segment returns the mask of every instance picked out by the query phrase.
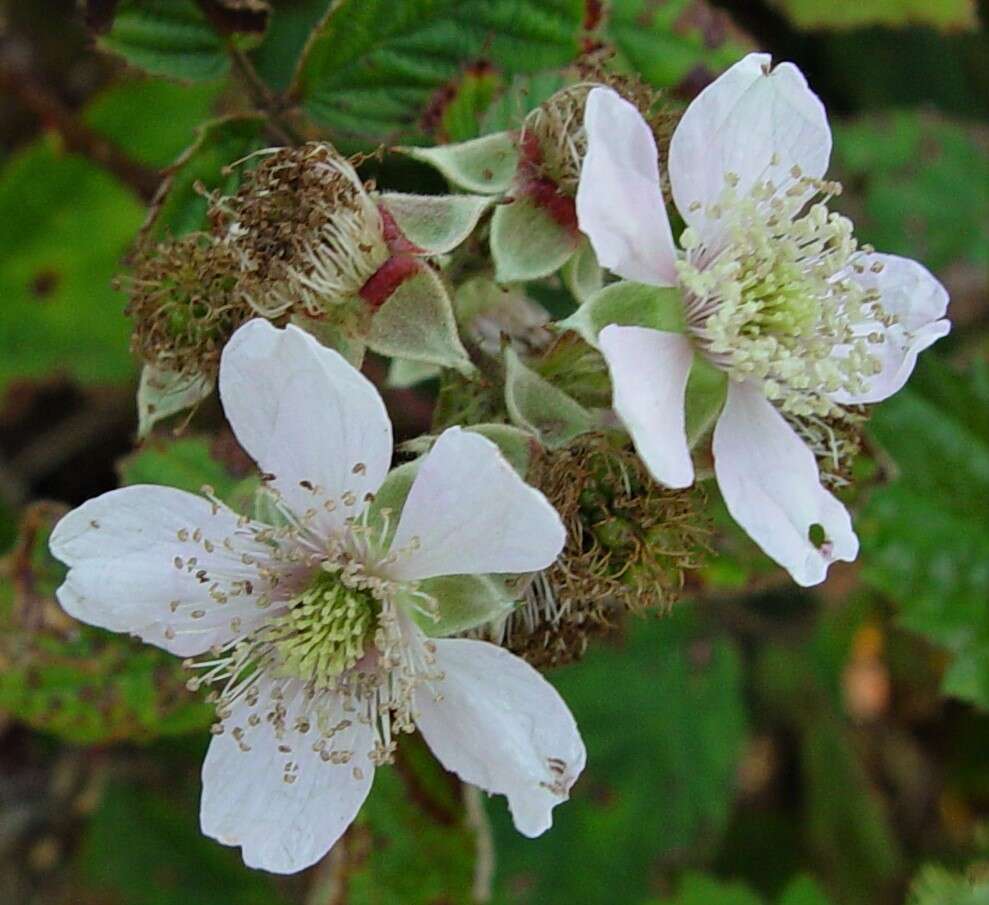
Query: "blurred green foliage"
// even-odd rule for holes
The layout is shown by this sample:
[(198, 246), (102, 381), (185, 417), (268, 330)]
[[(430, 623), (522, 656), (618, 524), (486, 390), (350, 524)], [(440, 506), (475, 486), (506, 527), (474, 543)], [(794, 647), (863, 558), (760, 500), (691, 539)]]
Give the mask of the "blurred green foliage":
[(523, 840), (503, 818), (497, 822), (499, 851), (506, 860), (502, 882), (515, 894), (509, 901), (540, 903), (604, 903), (635, 900), (648, 892), (650, 873), (665, 864), (694, 863), (714, 848), (726, 824), (736, 765), (747, 729), (738, 649), (724, 637), (703, 637), (689, 608), (684, 606), (665, 619), (632, 622), (627, 636), (614, 646), (591, 651), (585, 659), (550, 676), (572, 708), (588, 749), (588, 765), (572, 802), (555, 814), (556, 827), (538, 840)]
[(870, 425), (873, 432), (891, 458), (896, 471), (893, 482), (873, 494), (860, 522), (864, 547), (865, 577), (899, 604), (901, 624), (928, 637), (955, 654), (944, 678), (945, 691), (989, 708), (989, 512), (989, 369), (983, 361), (961, 375), (930, 354), (919, 366), (908, 388), (884, 404)]
[(928, 25), (947, 30), (973, 27), (977, 21), (975, 0), (859, 0), (853, 3), (836, 3), (831, 0), (772, 0), (798, 27), (811, 29), (832, 28), (848, 28), (869, 25), (901, 26), (907, 24)]
[(212, 720), (212, 712), (185, 691), (186, 674), (176, 659), (139, 642), (75, 623), (54, 605), (54, 592), (66, 572), (47, 550), (47, 537), (60, 512), (40, 504), (24, 514), (19, 545), (0, 563), (0, 709), (27, 724), (76, 744), (103, 744), (125, 740), (143, 740), (204, 730)]
[[(989, 374), (984, 357), (989, 167), (984, 116), (989, 79), (971, 0), (771, 0), (765, 3), (542, 0), (339, 0), (283, 0), (239, 27), (216, 31), (215, 14), (239, 5), (219, 0), (121, 0), (96, 44), (128, 67), (106, 65), (71, 113), (84, 139), (51, 121), (9, 138), (0, 174), (0, 416), (19, 427), (0, 438), (0, 482), (7, 452), (25, 442), (17, 411), (39, 381), (58, 372), (101, 389), (134, 382), (123, 297), (110, 287), (151, 208), (147, 185), (162, 182), (149, 231), (155, 239), (205, 227), (205, 190), (233, 191), (240, 171), (230, 165), (288, 133), (337, 141), (346, 150), (372, 151), (378, 143), (460, 141), (509, 127), (573, 76), (562, 71), (584, 49), (613, 48), (617, 66), (684, 100), (747, 49), (765, 46), (817, 69), (811, 80), (848, 115), (835, 120), (835, 166), (861, 238), (886, 251), (917, 257), (947, 281), (955, 296), (958, 337), (925, 356), (909, 388), (876, 410), (861, 468), (872, 486), (852, 494), (863, 545), (860, 569), (838, 570), (819, 596), (795, 593), (715, 503), (713, 556), (668, 619), (636, 621), (551, 677), (573, 709), (589, 747), (589, 767), (548, 835), (531, 841), (514, 833), (501, 798), (486, 806), (495, 840), (494, 902), (731, 905), (972, 905), (989, 902), (989, 886), (967, 878), (962, 866), (987, 855), (981, 839), (989, 804), (983, 753), (988, 740), (989, 634)], [(11, 737), (28, 731), (30, 756), (43, 769), (61, 745), (101, 749), (114, 774), (94, 813), (71, 840), (70, 880), (37, 903), (407, 905), (469, 903), (488, 827), (419, 742), (406, 738), (399, 764), (379, 770), (369, 801), (335, 855), (304, 877), (286, 881), (248, 872), (237, 856), (198, 833), (198, 771), (211, 710), (184, 689), (185, 675), (173, 658), (130, 640), (74, 624), (52, 600), (63, 569), (47, 553), (45, 539), (58, 510), (25, 502), (10, 492), (0, 504), (0, 710)], [(163, 483), (247, 503), (255, 484), (230, 472), (213, 437), (217, 417), (206, 410), (178, 441), (164, 429), (118, 465), (122, 483)], [(432, 191), (436, 183), (415, 166), (386, 161), (390, 189)], [(550, 283), (534, 294), (551, 300), (563, 294)], [(942, 689), (965, 703), (939, 701)]]

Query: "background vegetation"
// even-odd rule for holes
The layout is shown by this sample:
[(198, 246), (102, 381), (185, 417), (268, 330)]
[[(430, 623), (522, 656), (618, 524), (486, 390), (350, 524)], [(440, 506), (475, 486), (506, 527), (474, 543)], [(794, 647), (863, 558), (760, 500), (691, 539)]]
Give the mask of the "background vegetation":
[[(459, 905), (490, 884), (494, 902), (659, 905), (975, 905), (989, 902), (989, 462), (989, 41), (975, 0), (610, 0), (339, 0), (326, 20), (328, 0), (96, 0), (9, 1), (0, 6), (0, 692), (0, 901), (36, 905)], [(198, 771), (210, 717), (171, 658), (129, 640), (73, 624), (52, 601), (61, 573), (45, 552), (46, 533), (61, 510), (123, 482), (148, 481), (231, 492), (250, 468), (212, 404), (201, 409), (179, 439), (166, 426), (134, 451), (136, 363), (128, 352), (129, 325), (111, 281), (154, 203), (153, 230), (176, 234), (199, 227), (206, 206), (194, 187), (230, 181), (222, 166), (289, 133), (331, 139), (347, 152), (384, 143), (455, 141), (508, 125), (561, 84), (560, 70), (603, 42), (615, 47), (616, 61), (683, 103), (749, 47), (798, 62), (832, 113), (836, 135), (835, 168), (862, 240), (925, 261), (949, 287), (955, 331), (924, 359), (908, 389), (875, 411), (854, 497), (863, 554), (814, 593), (798, 591), (716, 510), (712, 557), (668, 618), (631, 621), (578, 664), (550, 673), (576, 714), (589, 748), (589, 766), (549, 834), (533, 842), (513, 833), (501, 799), (485, 803), (488, 817), (464, 806), (459, 787), (414, 743), (379, 777), (360, 819), (326, 861), (301, 876), (277, 880), (246, 870), (237, 855), (198, 834)], [(375, 174), (392, 188), (425, 191), (441, 188), (427, 169), (388, 157)], [(425, 428), (429, 398), (393, 391), (386, 396), (402, 436)]]

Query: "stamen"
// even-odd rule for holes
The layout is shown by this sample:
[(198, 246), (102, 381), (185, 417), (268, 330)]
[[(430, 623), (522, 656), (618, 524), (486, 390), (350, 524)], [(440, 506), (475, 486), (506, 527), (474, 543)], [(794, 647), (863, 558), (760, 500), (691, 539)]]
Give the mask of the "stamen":
[(705, 245), (695, 229), (685, 229), (680, 241), (686, 255), (678, 264), (679, 279), (687, 291), (685, 302), (688, 328), (710, 361), (735, 379), (759, 382), (768, 398), (788, 414), (799, 417), (835, 415), (839, 407), (829, 399), (834, 392), (860, 393), (881, 364), (871, 348), (882, 340), (880, 331), (863, 332), (863, 325), (891, 323), (876, 292), (865, 288), (853, 275), (865, 271), (864, 254), (852, 234), (852, 221), (827, 209), (827, 202), (842, 189), (838, 184), (804, 177), (798, 165), (788, 171), (792, 181), (781, 194), (770, 181), (757, 182), (744, 196), (737, 195), (738, 175), (728, 172), (719, 200), (706, 209), (707, 217), (721, 220), (718, 246)]

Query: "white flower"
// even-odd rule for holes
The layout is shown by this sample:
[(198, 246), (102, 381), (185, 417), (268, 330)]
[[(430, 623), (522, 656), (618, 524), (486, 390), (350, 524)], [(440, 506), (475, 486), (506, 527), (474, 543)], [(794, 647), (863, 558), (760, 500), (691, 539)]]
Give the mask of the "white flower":
[[(904, 386), (920, 352), (948, 332), (947, 293), (918, 262), (857, 247), (849, 220), (827, 209), (827, 202), (841, 187), (823, 180), (832, 146), (825, 110), (795, 65), (785, 63), (771, 70), (769, 55), (751, 54), (732, 67), (696, 98), (678, 124), (669, 149), (670, 189), (685, 226), (676, 249), (661, 192), (656, 148), (651, 131), (636, 109), (610, 89), (596, 88), (589, 96), (585, 117), (588, 145), (577, 196), (578, 219), (602, 263), (624, 279), (681, 289), (685, 326), (683, 334), (610, 323), (597, 338), (611, 371), (615, 407), (655, 479), (671, 487), (688, 487), (695, 478), (684, 427), (684, 388), (696, 353), (729, 375), (727, 400), (713, 434), (715, 473), (728, 509), (750, 536), (803, 586), (821, 582), (832, 560), (854, 560), (859, 545), (846, 510), (821, 484), (815, 457), (790, 424), (826, 430), (826, 419), (845, 405), (880, 401)], [(824, 543), (811, 542), (811, 527), (823, 528)]]
[(66, 515), (53, 532), (50, 548), (70, 569), (57, 597), (68, 613), (85, 622), (136, 636), (190, 660), (198, 684), (211, 684), (219, 718), (204, 765), (201, 819), (204, 832), (226, 844), (241, 846), (246, 864), (281, 873), (301, 870), (325, 854), (350, 824), (368, 793), (376, 765), (390, 759), (396, 733), (417, 727), (443, 766), (488, 792), (506, 794), (517, 829), (531, 837), (543, 832), (584, 765), (586, 753), (571, 714), (553, 687), (521, 659), (485, 641), (426, 637), (414, 617), (427, 618), (444, 604), (439, 589), (461, 580), (436, 577), (528, 572), (551, 565), (565, 543), (562, 521), (544, 497), (521, 480), (488, 439), (456, 428), (444, 432), (421, 462), (396, 526), (368, 506), (387, 475), (392, 455), (391, 427), (377, 390), (342, 358), (291, 325), (283, 331), (256, 319), (236, 332), (223, 354), (219, 384), (226, 414), (241, 444), (254, 456), (276, 497), (278, 528), (239, 516), (215, 501), (165, 487), (133, 486), (107, 493)]

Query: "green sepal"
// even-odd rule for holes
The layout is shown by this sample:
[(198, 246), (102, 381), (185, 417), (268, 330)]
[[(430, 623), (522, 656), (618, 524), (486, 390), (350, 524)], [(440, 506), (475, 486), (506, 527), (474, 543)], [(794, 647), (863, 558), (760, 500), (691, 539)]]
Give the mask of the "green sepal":
[(454, 185), (467, 191), (489, 194), (502, 194), (510, 188), (518, 166), (519, 154), (511, 132), (498, 132), (465, 142), (431, 147), (402, 147), (397, 150), (415, 159), (429, 164), (437, 169)]
[(388, 387), (398, 389), (407, 389), (426, 381), (440, 376), (442, 369), (438, 366), (430, 363), (396, 358), (390, 360), (386, 383)]
[(96, 41), (100, 49), (123, 57), (129, 64), (152, 74), (187, 81), (211, 80), (224, 76), (230, 69), (230, 59), (225, 50), (223, 38), (216, 32), (203, 12), (193, 0), (155, 0), (143, 3), (138, 0), (125, 0), (116, 10), (111, 30)]
[(455, 369), (469, 375), (474, 368), (460, 340), (451, 302), (443, 283), (432, 269), (424, 265), (418, 271), (403, 281), (373, 316), (369, 333), (366, 340), (369, 348), (378, 353)]
[(138, 420), (138, 438), (143, 439), (148, 436), (156, 423), (177, 413), (194, 406), (210, 395), (214, 387), (215, 379), (204, 375), (186, 375), (166, 370), (147, 363), (142, 370), (137, 396)]
[(477, 195), (421, 195), (398, 193), (381, 193), (376, 197), (392, 216), (404, 236), (413, 244), (424, 251), (436, 255), (448, 253), (464, 241), (475, 228), (481, 217), (493, 202), (493, 197)]
[(354, 297), (336, 301), (327, 306), (325, 318), (317, 319), (295, 313), (290, 319), (291, 323), (309, 333), (323, 345), (333, 349), (339, 353), (353, 366), (358, 369), (362, 367), (367, 347), (364, 337), (368, 330), (370, 319), (365, 302), (361, 298)]
[(406, 500), (419, 469), (421, 458), (393, 468), (387, 475), (375, 494), (368, 508), (367, 521), (371, 531), (370, 536), (379, 552), (383, 553), (387, 551)]
[(429, 636), (443, 637), (464, 632), (501, 617), (514, 608), (516, 599), (503, 578), (489, 575), (460, 575), (429, 578), (420, 583), (417, 590), (434, 598), (438, 607), (435, 615), (431, 616), (410, 607), (410, 611), (418, 624)]
[(689, 449), (694, 449), (707, 435), (713, 428), (725, 404), (727, 391), (728, 379), (725, 373), (712, 365), (700, 355), (694, 354), (685, 391), (685, 429)]
[(473, 425), (464, 429), (480, 434), (495, 443), (506, 460), (521, 477), (525, 477), (537, 445), (537, 439), (530, 431), (508, 424), (490, 423)]
[(497, 281), (503, 283), (522, 282), (549, 276), (564, 266), (577, 249), (580, 242), (580, 234), (558, 223), (545, 208), (540, 206), (529, 196), (521, 195), (510, 202), (498, 206), (492, 216), (490, 245)]
[(602, 289), (604, 284), (604, 271), (598, 262), (590, 242), (585, 238), (580, 243), (576, 251), (564, 265), (561, 274), (565, 285), (579, 305), (583, 305)]
[[(494, 442), (506, 460), (521, 477), (525, 477), (538, 443), (537, 438), (529, 431), (512, 425), (492, 422), (464, 426), (465, 430), (475, 432)], [(402, 443), (399, 448), (402, 452), (421, 456), (430, 450), (439, 436), (426, 434)]]
[(683, 333), (685, 328), (680, 290), (670, 287), (658, 287), (630, 281), (624, 281), (607, 285), (588, 299), (573, 315), (557, 323), (558, 328), (575, 331), (596, 348), (597, 338), (603, 328), (611, 324), (626, 326), (640, 326), (670, 332)]
[(505, 396), (506, 406), (513, 423), (532, 432), (545, 447), (554, 449), (565, 445), (578, 435), (592, 431), (595, 427), (595, 421), (591, 413), (570, 396), (525, 366), (510, 346), (505, 348)]

